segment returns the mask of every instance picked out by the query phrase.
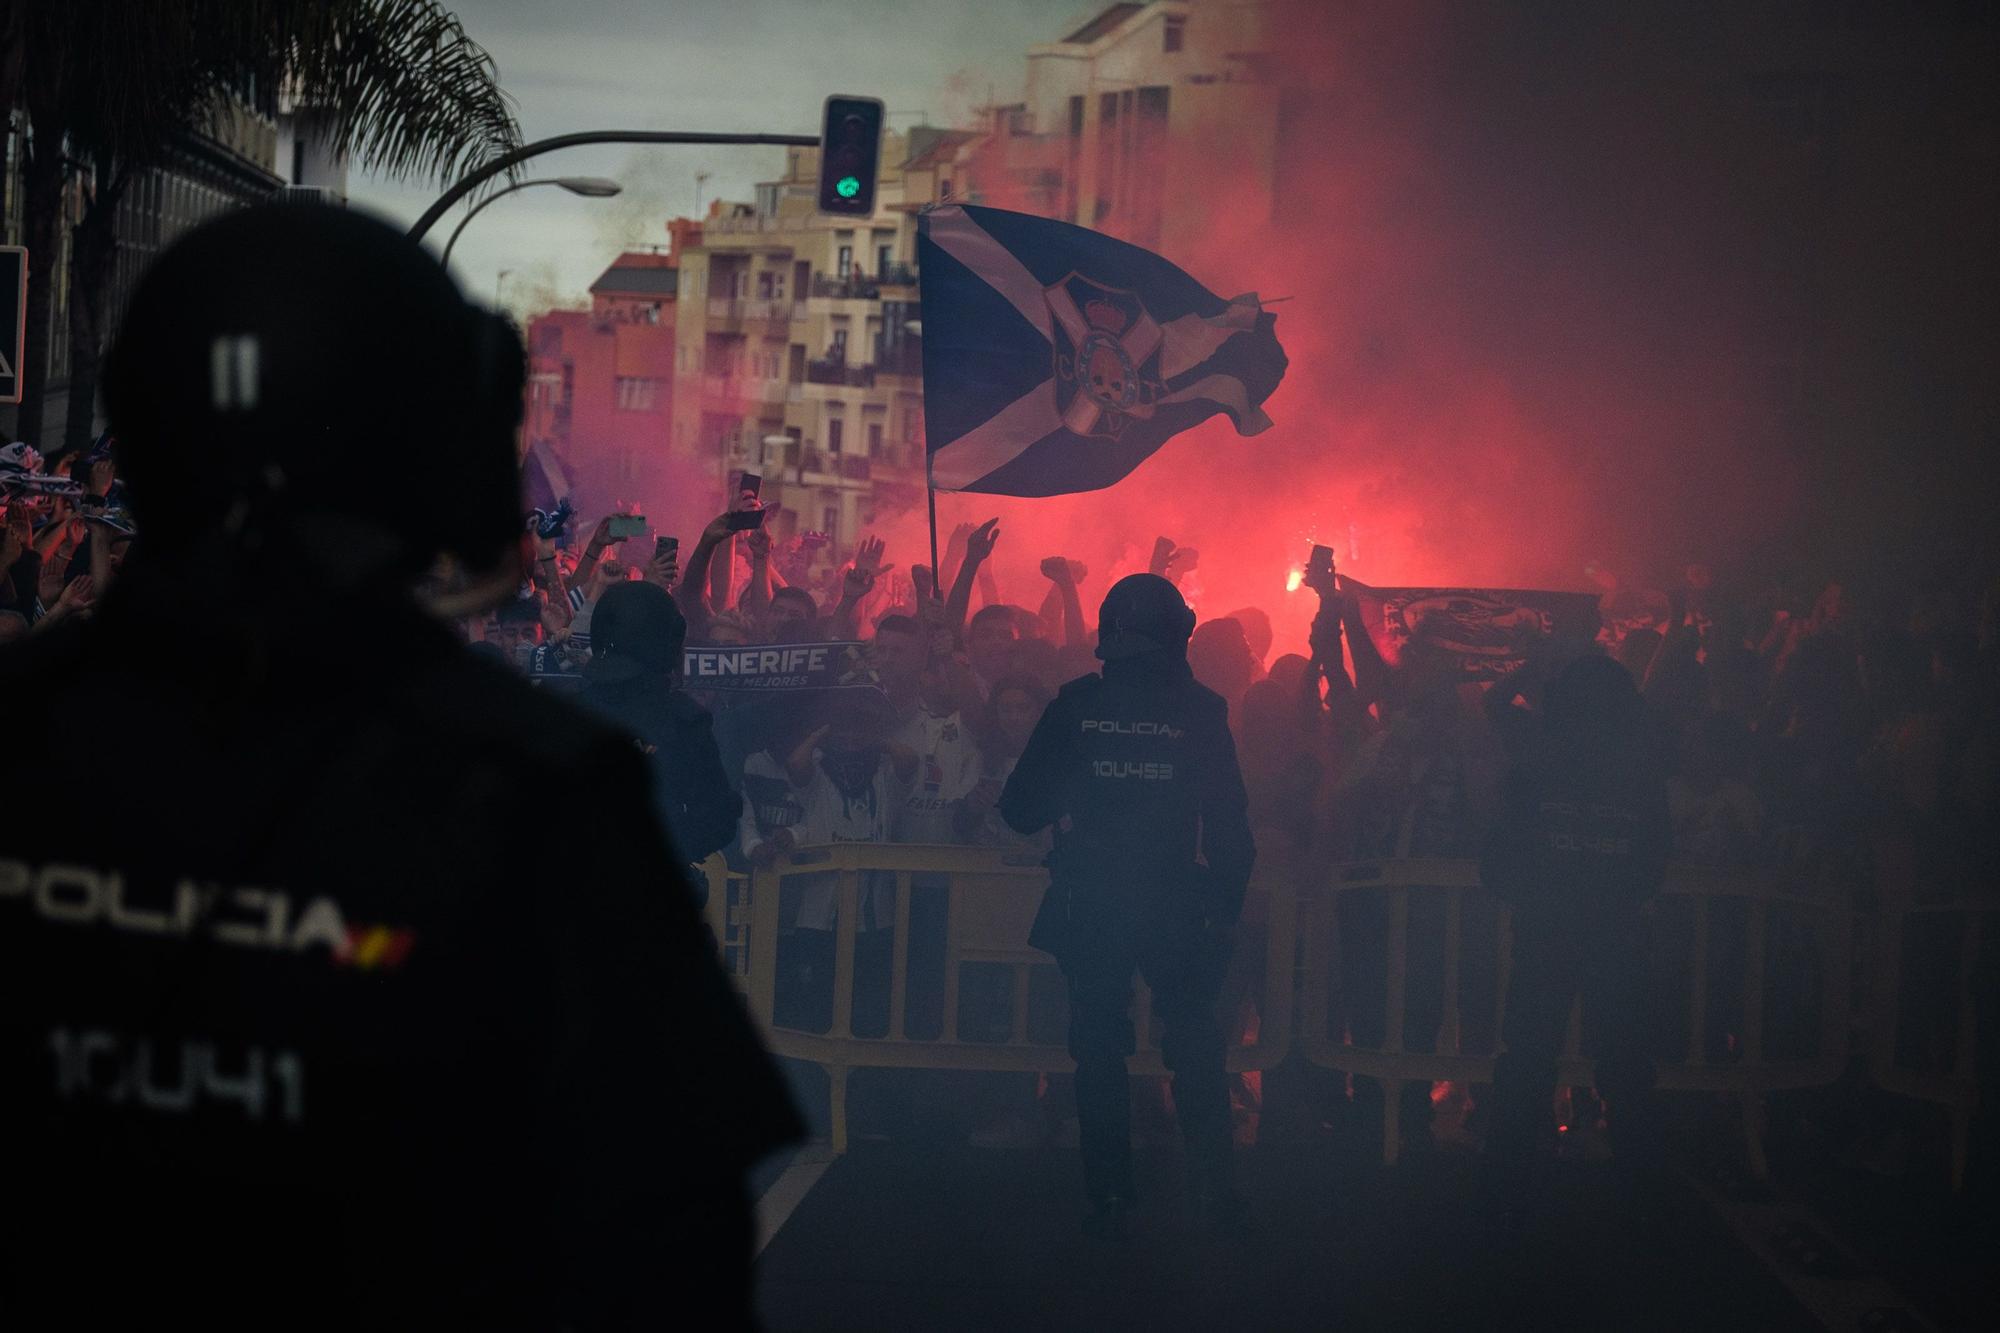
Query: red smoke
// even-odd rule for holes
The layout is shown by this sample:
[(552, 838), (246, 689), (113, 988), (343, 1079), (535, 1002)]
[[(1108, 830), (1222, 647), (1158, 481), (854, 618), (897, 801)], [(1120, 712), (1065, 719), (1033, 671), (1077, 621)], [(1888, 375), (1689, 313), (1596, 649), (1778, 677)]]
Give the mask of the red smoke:
[[(1170, 442), (1131, 477), (1105, 492), (1046, 500), (940, 495), (940, 528), (999, 515), (1004, 536), (996, 559), (1006, 600), (1040, 604), (1039, 559), (1060, 552), (1087, 562), (1089, 603), (1119, 574), (1143, 568), (1157, 534), (1202, 552), (1186, 588), (1205, 619), (1253, 603), (1273, 613), (1279, 653), (1302, 643), (1313, 594), (1284, 587), (1314, 541), (1335, 546), (1341, 568), (1366, 582), (1583, 587), (1586, 562), (1646, 573), (1717, 555), (1782, 506), (1787, 474), (1765, 445), (1756, 383), (1736, 333), (1744, 314), (1719, 297), (1730, 279), (1723, 189), (1701, 156), (1714, 145), (1679, 109), (1691, 99), (1614, 32), (1580, 34), (1604, 59), (1539, 52), (1540, 35), (1453, 7), (1321, 5), (1300, 1), (1273, 28), (1284, 35), (1271, 79), (1283, 88), (1275, 207), (1266, 214), (1231, 136), (1168, 150), (1201, 169), (1172, 173), (1169, 209), (1201, 209), (1200, 240), (1166, 255), (1216, 292), (1294, 298), (1272, 307), (1291, 370), (1266, 406), (1275, 428), (1242, 440), (1222, 417)], [(891, 560), (925, 560), (920, 514), (893, 526)], [(1024, 208), (981, 179), (982, 203)]]

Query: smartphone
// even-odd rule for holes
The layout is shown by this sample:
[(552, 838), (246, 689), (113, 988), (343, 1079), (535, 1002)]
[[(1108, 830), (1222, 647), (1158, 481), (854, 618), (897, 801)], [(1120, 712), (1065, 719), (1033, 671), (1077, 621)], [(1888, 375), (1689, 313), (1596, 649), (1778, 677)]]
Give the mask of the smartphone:
[(1332, 574), (1334, 567), (1334, 550), (1329, 546), (1315, 544), (1312, 548), (1306, 572), (1309, 577), (1319, 578)]
[(744, 491), (754, 495), (760, 495), (761, 489), (761, 475), (745, 471), (740, 474), (739, 483), (736, 489), (736, 494), (740, 496)]
[(765, 521), (768, 511), (760, 509), (733, 511), (728, 516), (727, 529), (732, 532), (751, 530), (761, 527)]
[(643, 535), (648, 522), (643, 515), (614, 515), (609, 520), (607, 527), (607, 535), (610, 540), (619, 541)]
[(669, 553), (677, 550), (679, 543), (678, 537), (661, 535), (656, 538), (653, 558), (657, 561)]

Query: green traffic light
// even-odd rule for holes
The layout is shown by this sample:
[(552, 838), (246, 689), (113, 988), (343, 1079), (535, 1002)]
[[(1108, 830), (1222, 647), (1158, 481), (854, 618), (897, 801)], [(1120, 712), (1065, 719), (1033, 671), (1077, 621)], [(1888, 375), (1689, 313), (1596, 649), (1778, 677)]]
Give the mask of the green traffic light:
[(835, 184), (835, 192), (844, 199), (853, 199), (859, 195), (861, 188), (861, 184), (857, 177), (850, 175), (841, 177)]

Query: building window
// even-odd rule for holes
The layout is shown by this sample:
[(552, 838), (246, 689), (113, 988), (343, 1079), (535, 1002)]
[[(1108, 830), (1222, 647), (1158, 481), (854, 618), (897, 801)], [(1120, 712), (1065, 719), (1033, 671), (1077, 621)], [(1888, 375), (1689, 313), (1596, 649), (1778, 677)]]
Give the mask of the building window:
[(848, 330), (844, 327), (836, 327), (831, 330), (831, 341), (827, 359), (837, 365), (845, 365), (847, 360), (847, 340)]
[(836, 273), (838, 278), (844, 280), (852, 276), (853, 266), (853, 249), (852, 245), (843, 244), (838, 247), (836, 259)]
[(652, 378), (634, 377), (616, 377), (615, 382), (616, 405), (619, 410), (632, 411), (655, 411), (658, 405), (660, 381)]
[(880, 457), (883, 437), (883, 428), (880, 421), (872, 421), (866, 424), (867, 453), (869, 457), (874, 458)]
[(836, 416), (827, 418), (826, 427), (827, 449), (830, 454), (838, 454), (842, 452), (844, 441), (844, 420)]
[(1163, 52), (1168, 53), (1175, 53), (1183, 50), (1185, 24), (1185, 18), (1180, 16), (1169, 16), (1164, 19), (1163, 30)]
[(893, 263), (893, 246), (888, 244), (881, 244), (876, 247), (876, 276), (879, 278), (888, 273)]

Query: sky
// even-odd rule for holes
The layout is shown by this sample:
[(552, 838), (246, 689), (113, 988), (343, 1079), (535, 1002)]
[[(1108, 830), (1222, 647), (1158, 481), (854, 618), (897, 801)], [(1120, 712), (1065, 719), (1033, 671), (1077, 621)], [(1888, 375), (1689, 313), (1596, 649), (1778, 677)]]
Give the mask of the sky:
[[(892, 128), (956, 124), (992, 94), (1018, 94), (1029, 45), (1056, 39), (1101, 7), (1077, 0), (872, 0), (868, 5), (802, 0), (452, 0), (468, 34), (493, 56), (527, 141), (567, 132), (609, 128), (814, 133), (823, 97), (835, 91), (883, 97)], [(524, 315), (557, 302), (582, 302), (590, 283), (622, 248), (666, 242), (665, 219), (696, 212), (697, 173), (708, 173), (700, 198), (750, 199), (753, 184), (782, 170), (782, 148), (613, 147), (564, 151), (539, 160), (530, 175), (606, 175), (624, 184), (624, 194), (609, 200), (579, 198), (552, 186), (530, 189), (496, 202), (468, 226), (453, 252), (452, 269), (468, 292)], [(351, 200), (407, 225), (443, 190), (441, 185), (391, 182), (355, 171), (350, 178)], [(431, 242), (440, 248), (463, 211), (455, 209), (432, 230)]]

